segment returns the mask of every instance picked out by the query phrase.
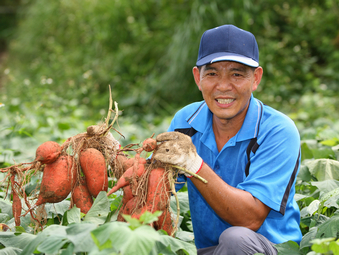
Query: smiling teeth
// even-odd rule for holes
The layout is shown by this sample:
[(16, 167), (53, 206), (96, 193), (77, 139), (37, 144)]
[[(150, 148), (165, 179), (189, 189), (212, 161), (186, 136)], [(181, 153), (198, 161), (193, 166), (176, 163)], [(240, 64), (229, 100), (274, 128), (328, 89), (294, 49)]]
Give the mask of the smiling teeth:
[(224, 104), (228, 104), (234, 101), (234, 99), (217, 99), (218, 103)]

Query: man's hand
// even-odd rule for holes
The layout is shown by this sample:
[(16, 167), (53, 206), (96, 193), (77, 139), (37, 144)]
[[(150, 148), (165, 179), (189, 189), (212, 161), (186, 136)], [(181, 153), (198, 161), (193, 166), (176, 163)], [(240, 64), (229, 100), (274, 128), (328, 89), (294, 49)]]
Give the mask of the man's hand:
[[(179, 132), (168, 132), (160, 134), (156, 137), (157, 142), (161, 142), (153, 156), (155, 159), (165, 163), (168, 163), (182, 167), (196, 174), (202, 167), (203, 161), (199, 155), (197, 154), (196, 149), (190, 137), (186, 135)], [(188, 177), (193, 177), (186, 172), (179, 172), (184, 174)]]

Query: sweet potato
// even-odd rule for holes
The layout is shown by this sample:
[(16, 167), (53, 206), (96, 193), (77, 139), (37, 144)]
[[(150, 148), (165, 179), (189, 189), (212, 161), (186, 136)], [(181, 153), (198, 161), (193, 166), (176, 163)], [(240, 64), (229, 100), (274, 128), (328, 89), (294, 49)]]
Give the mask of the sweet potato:
[[(125, 171), (134, 165), (136, 158), (130, 158), (126, 160), (123, 163), (123, 167)], [(146, 164), (146, 159), (145, 159), (141, 157), (139, 157), (139, 164)]]
[(21, 201), (17, 193), (14, 190), (13, 195), (13, 199), (12, 208), (13, 216), (15, 220), (15, 224), (16, 226), (20, 226), (21, 222), (20, 218), (22, 209), (22, 206)]
[(36, 156), (35, 160), (38, 161), (39, 161), (43, 164), (48, 164), (52, 163), (57, 160), (57, 159), (60, 155), (62, 150), (61, 146), (57, 143), (53, 141), (48, 141), (43, 143), (37, 148), (36, 152)]
[(146, 138), (148, 139), (144, 140), (142, 147), (145, 151), (150, 152), (156, 149), (157, 145), (157, 141), (155, 139), (151, 138)]
[(158, 210), (163, 211), (167, 209), (169, 197), (170, 197), (169, 190), (170, 192), (170, 184), (168, 180), (167, 176), (165, 176), (165, 169), (163, 168), (156, 168), (151, 171), (148, 182), (147, 195), (146, 204), (147, 206), (147, 210), (153, 213), (154, 212)]
[(123, 188), (123, 196), (122, 203), (123, 205), (128, 204), (126, 203), (134, 197), (132, 193), (131, 187), (128, 185), (124, 187)]
[(87, 213), (92, 206), (93, 204), (93, 199), (87, 187), (85, 178), (80, 178), (80, 179), (74, 188), (73, 193), (72, 191), (71, 207), (71, 209), (74, 205), (81, 210), (82, 213), (87, 214)]
[(105, 159), (102, 153), (96, 149), (92, 148), (88, 148), (81, 152), (79, 158), (81, 167), (85, 176), (86, 181), (88, 189), (90, 193), (93, 197), (97, 197), (98, 193), (101, 191), (107, 191), (108, 187), (108, 177), (106, 163)]
[(153, 227), (157, 230), (161, 229), (166, 231), (168, 235), (171, 235), (173, 231), (173, 228), (171, 214), (169, 210), (168, 208), (167, 210), (163, 211), (162, 216), (161, 214), (157, 222), (155, 222)]
[[(120, 189), (130, 184), (130, 181), (133, 175), (134, 171), (134, 166), (132, 166), (122, 175), (115, 185), (107, 194), (107, 196), (108, 196)], [(143, 164), (139, 164), (137, 170), (135, 174), (140, 177), (144, 172), (145, 170), (145, 165)]]
[[(153, 213), (156, 211), (162, 211), (163, 213), (159, 218), (159, 220), (152, 225), (157, 230), (162, 229), (166, 231), (170, 235), (173, 229), (172, 222), (169, 210), (169, 198), (170, 184), (166, 175), (165, 174), (165, 168), (156, 168), (152, 170), (149, 177), (147, 193), (146, 204), (141, 208), (139, 208), (132, 213), (131, 217), (139, 219), (142, 214), (146, 211)], [(128, 213), (128, 210), (123, 210), (125, 211), (121, 213)]]
[(35, 205), (36, 206), (46, 203), (57, 203), (63, 200), (68, 196), (75, 184), (77, 173), (73, 158), (72, 156), (68, 155), (62, 155), (54, 162), (50, 164), (46, 164), (43, 174), (40, 190), (39, 196), (37, 201)]
[[(117, 219), (117, 221), (125, 221), (125, 219), (121, 216), (124, 214), (129, 215), (133, 214), (132, 213), (135, 209), (137, 202), (137, 197), (135, 197), (131, 196), (133, 197), (126, 202), (128, 203), (123, 204), (123, 205), (119, 212)], [(131, 186), (127, 186), (125, 187), (129, 187)], [(131, 193), (132, 195), (132, 192)]]
[(15, 224), (16, 226), (20, 226), (21, 222), (20, 218), (22, 209), (22, 206), (20, 198), (14, 188), (15, 179), (15, 175), (12, 175), (11, 178), (12, 191), (13, 197), (12, 208), (13, 216), (15, 220)]

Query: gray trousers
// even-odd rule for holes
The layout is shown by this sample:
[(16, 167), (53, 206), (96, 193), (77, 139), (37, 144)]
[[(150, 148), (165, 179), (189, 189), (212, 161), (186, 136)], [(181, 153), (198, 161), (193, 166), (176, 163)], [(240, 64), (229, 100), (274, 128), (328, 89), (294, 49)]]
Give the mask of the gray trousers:
[(266, 255), (277, 255), (277, 251), (272, 242), (271, 242), (264, 236), (244, 227), (230, 227), (221, 234), (219, 238), (219, 245), (215, 246), (199, 249), (197, 254), (200, 255), (252, 255), (256, 253), (262, 253)]

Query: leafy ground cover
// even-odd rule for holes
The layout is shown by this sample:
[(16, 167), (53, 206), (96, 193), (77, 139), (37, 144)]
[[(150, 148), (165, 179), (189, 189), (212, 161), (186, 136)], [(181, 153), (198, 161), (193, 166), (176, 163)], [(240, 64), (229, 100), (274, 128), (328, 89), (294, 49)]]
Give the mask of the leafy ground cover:
[[(69, 208), (70, 203), (69, 199), (56, 204), (47, 204), (45, 208), (46, 213), (45, 218), (46, 224), (43, 231), (39, 230), (32, 222), (29, 215), (22, 217), (21, 226), (15, 227), (11, 204), (10, 191), (5, 189), (6, 183), (1, 182), (0, 191), (0, 219), (2, 231), (0, 235), (0, 254), (135, 254), (136, 249), (141, 254), (196, 254), (188, 204), (187, 191), (179, 192), (180, 210), (180, 228), (174, 239), (161, 231), (156, 231), (147, 224), (156, 220), (159, 214), (146, 214), (139, 220), (127, 218), (127, 223), (116, 222), (116, 214), (121, 198), (121, 193), (117, 192), (108, 197), (103, 192), (96, 198), (92, 208), (85, 216), (77, 207)], [(302, 165), (296, 183), (296, 193), (295, 197), (301, 210), (301, 218), (300, 227), (304, 236), (300, 245), (291, 241), (277, 245), (280, 254), (338, 254), (339, 248), (338, 236), (339, 232), (339, 213), (338, 209), (339, 191), (339, 121), (319, 118), (309, 125), (299, 117), (306, 113), (301, 111), (295, 114), (296, 123), (300, 127), (302, 158)], [(30, 111), (26, 109), (24, 105), (17, 106), (13, 104), (8, 107), (1, 107), (1, 124), (0, 167), (11, 165), (15, 162), (26, 162), (32, 160), (37, 147), (41, 142), (52, 139), (61, 143), (67, 137), (83, 131), (86, 125), (94, 123), (77, 122), (77, 111), (63, 118), (55, 118), (55, 112), (45, 112), (45, 118), (29, 115)], [(120, 128), (127, 134), (120, 142), (127, 144), (133, 142), (139, 142), (150, 135), (149, 130), (155, 130), (159, 133), (166, 129), (168, 123), (166, 119), (159, 125), (150, 124), (144, 127), (136, 125), (131, 125), (132, 121), (126, 119), (119, 122)], [(35, 176), (26, 187), (26, 192), (30, 192), (39, 183), (41, 176)], [(24, 110), (22, 115), (15, 114), (15, 107), (19, 107)], [(172, 201), (171, 207), (174, 214), (176, 213), (175, 201)], [(5, 177), (2, 172), (0, 179)]]

